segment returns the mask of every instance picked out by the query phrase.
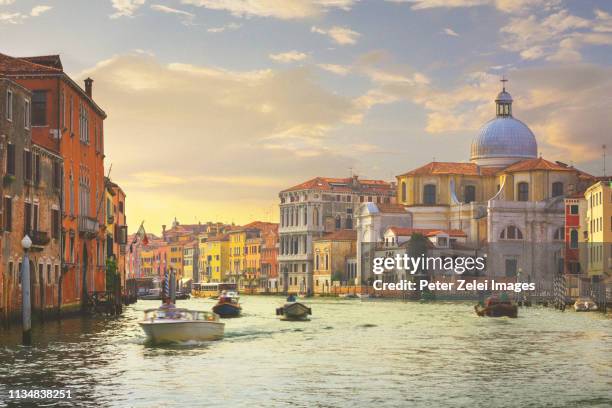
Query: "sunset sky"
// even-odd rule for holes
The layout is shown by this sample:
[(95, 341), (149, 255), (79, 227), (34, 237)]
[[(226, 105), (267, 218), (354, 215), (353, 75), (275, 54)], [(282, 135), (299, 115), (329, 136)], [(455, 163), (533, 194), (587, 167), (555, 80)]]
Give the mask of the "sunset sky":
[[(105, 123), (106, 167), (112, 165), (111, 177), (126, 191), (129, 223), (133, 230), (144, 219), (148, 231), (158, 232), (176, 216), (183, 223), (214, 220), (241, 223), (255, 219), (278, 220), (278, 191), (316, 176), (343, 177), (353, 172), (361, 177), (394, 180), (394, 176), (430, 161), (468, 161), (469, 146), (479, 127), (494, 115), (493, 99), (500, 88), (499, 77), (504, 74), (514, 101), (514, 115), (533, 129), (544, 158), (572, 163), (598, 176), (602, 173), (601, 144), (612, 145), (612, 1), (513, 0), (146, 0), (46, 1), (0, 0), (0, 52), (14, 56), (60, 54), (66, 71), (80, 82), (89, 75), (94, 79), (93, 96), (109, 115)], [(608, 160), (608, 174), (612, 173), (612, 160)]]

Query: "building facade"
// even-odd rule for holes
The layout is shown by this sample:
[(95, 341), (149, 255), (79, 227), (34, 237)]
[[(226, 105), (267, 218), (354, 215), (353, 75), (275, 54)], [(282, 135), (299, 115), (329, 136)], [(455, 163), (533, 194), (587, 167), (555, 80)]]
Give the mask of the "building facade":
[(330, 178), (318, 177), (280, 192), (279, 258), (279, 283), (284, 292), (292, 292), (312, 294), (314, 290), (313, 273), (313, 239), (321, 236), (325, 233), (343, 229), (354, 229), (354, 217), (360, 205), (366, 203), (391, 204), (395, 201), (395, 189), (392, 184), (379, 180), (363, 180), (355, 176), (350, 178)]

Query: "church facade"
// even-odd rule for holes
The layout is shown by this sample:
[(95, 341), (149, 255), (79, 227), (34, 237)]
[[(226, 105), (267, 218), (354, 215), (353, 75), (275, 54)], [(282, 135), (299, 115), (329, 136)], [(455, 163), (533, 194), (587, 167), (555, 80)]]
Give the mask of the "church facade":
[[(406, 211), (401, 226), (418, 229), (461, 230), (467, 235), (461, 247), (468, 247), (487, 257), (487, 276), (517, 277), (523, 281), (538, 281), (545, 292), (551, 286), (554, 273), (562, 270), (563, 258), (564, 197), (585, 189), (592, 183), (593, 177), (562, 162), (552, 162), (538, 156), (537, 141), (532, 131), (512, 114), (512, 97), (504, 88), (495, 99), (495, 117), (482, 127), (472, 142), (469, 162), (431, 162), (397, 176), (397, 203)], [(357, 216), (358, 244), (382, 242), (385, 230), (394, 225), (382, 223), (379, 229), (373, 230), (371, 219), (381, 215), (374, 209), (363, 205)], [(362, 282), (371, 277), (369, 268), (361, 268)]]

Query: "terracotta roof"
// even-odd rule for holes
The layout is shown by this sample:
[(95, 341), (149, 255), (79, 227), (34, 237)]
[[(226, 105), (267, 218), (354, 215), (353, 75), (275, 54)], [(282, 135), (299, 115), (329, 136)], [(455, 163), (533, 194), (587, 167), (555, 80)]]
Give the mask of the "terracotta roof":
[(284, 190), (281, 192), (287, 192), (303, 190), (316, 190), (334, 192), (364, 192), (381, 192), (394, 191), (394, 187), (388, 182), (381, 180), (372, 180), (358, 179), (357, 177), (347, 178), (338, 178), (316, 177), (307, 181)]
[(207, 239), (207, 242), (223, 241), (227, 241), (229, 239), (228, 234), (219, 234), (221, 235), (216, 235)]
[(447, 234), (452, 237), (465, 237), (467, 236), (465, 232), (457, 229), (448, 230), (432, 229), (416, 228), (398, 227), (392, 226), (386, 229), (392, 231), (395, 235), (400, 236), (410, 236), (415, 233), (418, 233), (423, 235), (429, 237), (441, 234)]
[(456, 174), (472, 176), (494, 175), (500, 168), (481, 167), (474, 163), (450, 162), (431, 162), (423, 166), (400, 175), (397, 177), (404, 176), (427, 175), (437, 175)]
[(63, 70), (42, 64), (32, 62), (32, 58), (16, 58), (0, 53), (0, 71), (7, 75), (16, 74), (27, 74), (50, 73), (59, 74), (63, 73)]
[(63, 70), (63, 66), (61, 62), (60, 56), (56, 54), (56, 55), (35, 56), (33, 57), (19, 57), (19, 59), (25, 60), (34, 63), (61, 70)]
[(536, 170), (559, 171), (577, 171), (576, 169), (570, 166), (564, 165), (557, 163), (551, 162), (540, 157), (535, 159), (528, 159), (520, 161), (509, 166), (498, 172), (500, 173), (517, 172), (524, 171)]
[(340, 241), (357, 240), (357, 234), (356, 230), (343, 229), (335, 231), (314, 239), (316, 241)]

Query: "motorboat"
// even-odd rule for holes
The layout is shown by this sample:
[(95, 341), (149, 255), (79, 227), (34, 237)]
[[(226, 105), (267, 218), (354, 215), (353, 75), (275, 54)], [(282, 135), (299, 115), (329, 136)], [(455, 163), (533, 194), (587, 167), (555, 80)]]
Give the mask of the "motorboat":
[(592, 299), (587, 297), (582, 297), (584, 298), (578, 298), (574, 304), (574, 310), (577, 312), (584, 312), (595, 311), (599, 310), (597, 305)]
[(297, 297), (294, 295), (290, 295), (287, 300), (283, 307), (276, 309), (276, 315), (280, 315), (282, 320), (298, 321), (301, 320), (301, 321), (308, 320), (308, 316), (312, 314), (311, 308), (297, 301)]
[(504, 297), (501, 298), (495, 295), (493, 295), (486, 299), (484, 303), (484, 307), (479, 305), (475, 305), (474, 308), (477, 315), (481, 317), (505, 317), (516, 318), (518, 315), (518, 308), (516, 304)]
[(161, 300), (162, 296), (161, 291), (161, 289), (157, 288), (152, 288), (147, 292), (139, 295), (138, 298), (140, 300)]
[(212, 308), (213, 312), (223, 318), (239, 317), (241, 313), (242, 309), (239, 303), (239, 297), (237, 293), (233, 291), (223, 291), (218, 300), (217, 304)]
[(145, 310), (144, 320), (139, 323), (149, 340), (154, 343), (182, 342), (187, 341), (200, 341), (217, 340), (223, 338), (225, 324), (219, 321), (219, 316), (211, 312), (190, 310), (182, 308), (177, 308), (172, 305), (166, 304), (159, 308)]

